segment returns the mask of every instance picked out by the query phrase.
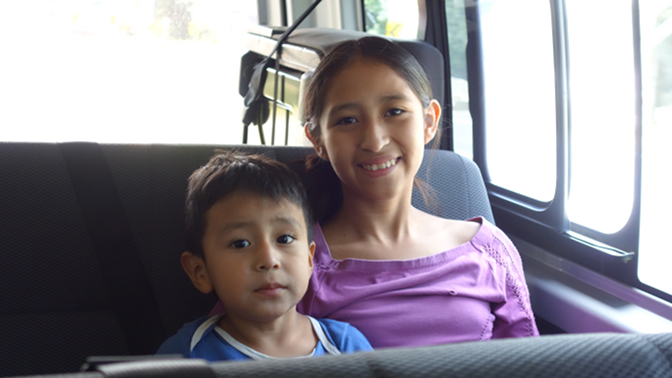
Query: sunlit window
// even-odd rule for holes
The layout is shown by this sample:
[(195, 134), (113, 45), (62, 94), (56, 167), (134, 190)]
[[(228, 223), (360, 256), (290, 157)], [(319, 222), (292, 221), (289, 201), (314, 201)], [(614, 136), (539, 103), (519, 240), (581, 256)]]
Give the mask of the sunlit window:
[(79, 141), (138, 143), (240, 143), (242, 139), (242, 98), (237, 94), (240, 57), (246, 50), (244, 35), (251, 24), (256, 24), (256, 1), (184, 0), (23, 0), (3, 2), (0, 14), (0, 43), (3, 47), (3, 68), (0, 72), (0, 98), (2, 102), (0, 141), (42, 141), (46, 142)]
[[(570, 149), (570, 188), (568, 214), (571, 221), (603, 233), (614, 233), (621, 229), (629, 218), (633, 204), (635, 137), (636, 117), (634, 51), (632, 9), (631, 1), (594, 1), (566, 0), (569, 67)], [(596, 24), (595, 15), (604, 13), (607, 8), (610, 17), (604, 17)]]
[(652, 1), (640, 2), (643, 93), (643, 137), (641, 213), (639, 257), (638, 261), (639, 277), (642, 282), (672, 294), (672, 281), (669, 275), (669, 268), (672, 264), (672, 253), (668, 243), (669, 218), (672, 213), (672, 203), (669, 192), (669, 169), (670, 155), (669, 142), (672, 136), (672, 0), (658, 0)]
[(547, 1), (529, 0), (486, 0), (479, 3), (482, 37), (483, 55), (487, 165), (487, 172), (493, 184), (544, 202), (550, 201), (555, 193), (556, 163), (556, 123), (553, 42), (550, 6)]

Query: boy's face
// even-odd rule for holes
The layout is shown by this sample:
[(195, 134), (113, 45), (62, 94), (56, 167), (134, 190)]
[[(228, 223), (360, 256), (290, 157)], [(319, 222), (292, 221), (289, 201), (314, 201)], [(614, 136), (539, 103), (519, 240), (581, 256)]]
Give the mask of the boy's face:
[[(227, 312), (228, 316), (244, 318), (249, 321), (264, 322), (276, 319), (294, 308), (306, 292), (313, 266), (314, 243), (307, 242), (307, 230), (302, 209), (293, 203), (283, 199), (279, 204), (272, 199), (253, 194), (235, 193), (217, 202), (206, 214), (207, 224), (203, 240), (205, 261), (200, 271), (193, 270), (192, 282), (202, 291), (208, 292), (214, 289)], [(201, 259), (192, 255), (192, 259)]]

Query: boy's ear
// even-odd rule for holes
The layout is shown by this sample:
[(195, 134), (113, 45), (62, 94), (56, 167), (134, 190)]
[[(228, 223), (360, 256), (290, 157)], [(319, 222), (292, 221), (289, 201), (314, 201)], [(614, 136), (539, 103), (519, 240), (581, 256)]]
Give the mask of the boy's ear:
[(311, 270), (313, 269), (314, 265), (314, 261), (315, 246), (316, 248), (315, 242), (311, 242), (310, 246), (309, 247), (309, 265)]
[(437, 132), (439, 122), (441, 114), (441, 107), (437, 100), (432, 100), (428, 106), (425, 111), (425, 127), (424, 140), (425, 144), (429, 143), (433, 139)]
[(316, 152), (320, 158), (321, 158), (326, 161), (330, 161), (327, 153), (326, 152), (320, 141), (316, 140), (313, 137), (310, 133), (309, 128), (309, 123), (306, 123), (304, 127), (304, 131), (307, 137), (313, 145)]
[(190, 278), (195, 287), (200, 291), (206, 294), (213, 291), (213, 286), (209, 278), (204, 259), (192, 253), (187, 251), (181, 255), (181, 263), (184, 270)]

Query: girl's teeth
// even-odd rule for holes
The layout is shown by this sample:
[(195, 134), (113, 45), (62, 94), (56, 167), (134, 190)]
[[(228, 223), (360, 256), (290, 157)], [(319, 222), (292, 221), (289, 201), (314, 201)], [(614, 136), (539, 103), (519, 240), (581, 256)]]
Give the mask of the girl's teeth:
[(396, 160), (392, 160), (390, 161), (384, 162), (380, 164), (368, 165), (364, 165), (363, 167), (367, 170), (372, 171), (376, 171), (380, 169), (383, 169), (388, 168), (395, 165), (396, 164)]

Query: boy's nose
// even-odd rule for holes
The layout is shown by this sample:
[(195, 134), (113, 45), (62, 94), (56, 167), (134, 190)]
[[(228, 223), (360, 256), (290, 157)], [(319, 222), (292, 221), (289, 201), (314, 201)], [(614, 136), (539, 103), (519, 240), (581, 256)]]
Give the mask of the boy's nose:
[(267, 243), (263, 243), (265, 244), (259, 246), (257, 253), (256, 269), (260, 271), (278, 269), (280, 268), (280, 263), (277, 257), (277, 253), (272, 246)]
[(373, 119), (366, 122), (362, 131), (361, 148), (368, 151), (377, 152), (389, 143), (389, 137), (387, 127), (381, 121)]

